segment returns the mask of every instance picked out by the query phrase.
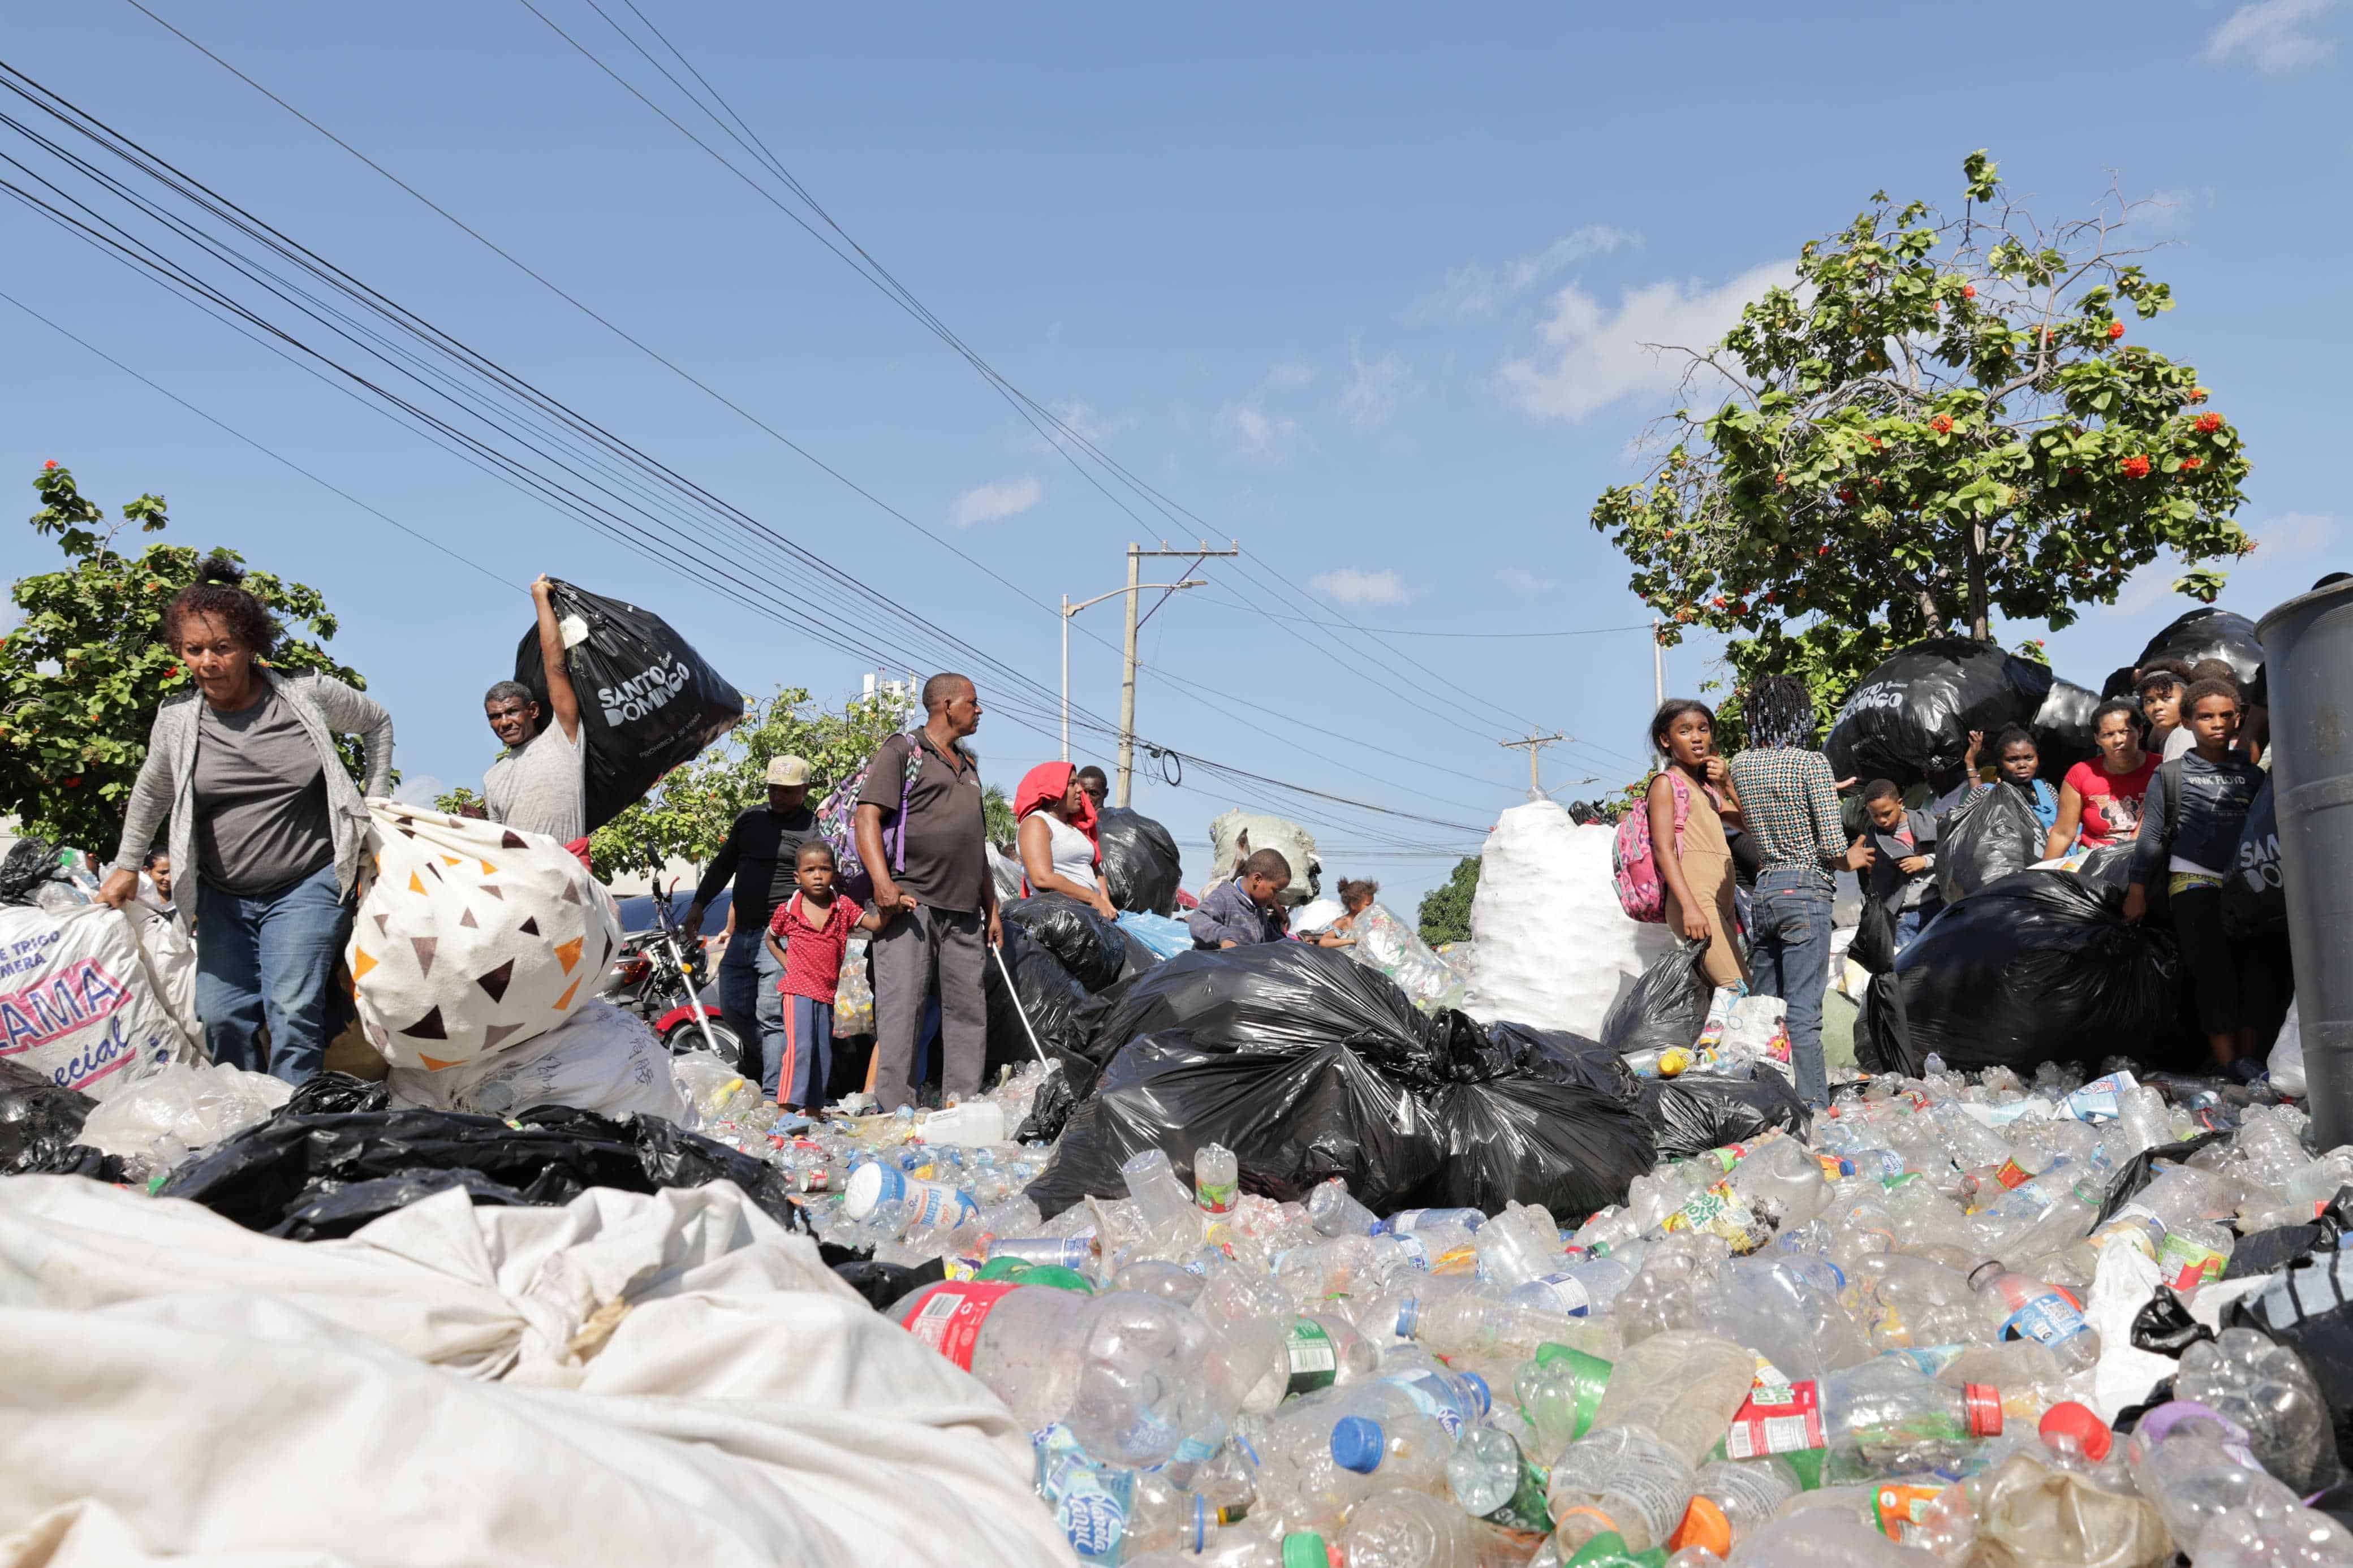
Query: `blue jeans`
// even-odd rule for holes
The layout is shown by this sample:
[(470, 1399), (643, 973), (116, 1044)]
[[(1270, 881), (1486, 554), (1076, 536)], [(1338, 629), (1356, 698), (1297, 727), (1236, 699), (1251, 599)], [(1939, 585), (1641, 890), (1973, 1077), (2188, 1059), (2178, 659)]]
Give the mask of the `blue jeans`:
[(822, 1107), (830, 1073), (835, 1004), (830, 1000), (777, 994), (778, 1011), (783, 1022), (778, 1041), (764, 1043), (764, 1085), (780, 1103), (804, 1110)]
[(721, 1014), (744, 1047), (744, 1069), (748, 1073), (750, 1062), (758, 1060), (762, 1032), (759, 1014), (765, 932), (760, 931), (745, 931), (739, 929), (730, 939), (718, 966), (717, 980)]
[(263, 1029), (268, 1032), (267, 1071), (297, 1087), (319, 1072), (332, 1029), (334, 967), (349, 937), (353, 915), (331, 864), (311, 876), (270, 894), (238, 896), (199, 883), (195, 1004), (212, 1059), (248, 1070), (265, 1071)]
[(1752, 993), (1784, 999), (1798, 1091), (1809, 1106), (1819, 1109), (1828, 1105), (1828, 1087), (1820, 1035), (1832, 931), (1832, 897), (1820, 874), (1809, 869), (1772, 869), (1760, 876), (1757, 884), (1752, 934)]
[(1926, 904), (1900, 911), (1894, 928), (1894, 953), (1899, 955), (1920, 933), (1925, 927), (1941, 910), (1941, 904)]

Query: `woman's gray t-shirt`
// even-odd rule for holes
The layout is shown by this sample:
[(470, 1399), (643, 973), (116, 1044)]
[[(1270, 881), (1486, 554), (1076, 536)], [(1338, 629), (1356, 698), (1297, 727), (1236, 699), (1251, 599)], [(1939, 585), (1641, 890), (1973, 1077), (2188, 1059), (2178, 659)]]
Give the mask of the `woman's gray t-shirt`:
[(276, 892), (332, 864), (334, 852), (326, 799), (325, 774), (317, 746), (278, 690), (265, 683), (261, 699), (242, 710), (223, 714), (200, 700), (193, 782), (198, 872), (203, 882), (223, 892), (248, 896)]

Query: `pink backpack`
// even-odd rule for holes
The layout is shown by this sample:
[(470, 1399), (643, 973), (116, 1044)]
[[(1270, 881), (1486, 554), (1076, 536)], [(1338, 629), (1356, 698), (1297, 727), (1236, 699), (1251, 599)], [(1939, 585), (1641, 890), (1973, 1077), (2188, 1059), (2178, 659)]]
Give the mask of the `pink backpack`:
[[(1646, 800), (1637, 802), (1618, 823), (1613, 847), (1613, 878), (1622, 910), (1633, 921), (1652, 923), (1663, 923), (1665, 891), (1657, 865)], [(1693, 805), (1690, 785), (1678, 771), (1670, 769), (1665, 775), (1670, 780), (1673, 800), (1673, 823), (1677, 851)]]

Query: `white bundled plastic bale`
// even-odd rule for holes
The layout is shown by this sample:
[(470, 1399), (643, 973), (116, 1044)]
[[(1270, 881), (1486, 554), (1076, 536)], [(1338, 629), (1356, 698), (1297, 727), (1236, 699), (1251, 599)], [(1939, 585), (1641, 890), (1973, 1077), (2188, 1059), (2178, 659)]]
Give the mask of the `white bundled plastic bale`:
[(552, 837), (375, 798), (348, 960), (363, 1033), (392, 1066), (438, 1071), (522, 1044), (560, 1026), (595, 990), (621, 937), (617, 908), (578, 859)]
[(2267, 1072), (2271, 1085), (2281, 1093), (2300, 1098), (2308, 1092), (2297, 1008), (2292, 1002), (2268, 1060)]
[(1345, 908), (1337, 900), (1319, 898), (1293, 910), (1291, 919), (1291, 931), (1294, 935), (1306, 936), (1317, 934), (1326, 931), (1346, 913)]
[(439, 1070), (394, 1067), (386, 1080), (392, 1105), (501, 1116), (535, 1106), (559, 1105), (614, 1117), (640, 1112), (691, 1125), (687, 1100), (674, 1080), (669, 1053), (642, 1021), (611, 1004), (593, 999), (579, 1005), (561, 1026), (518, 1047)]
[(202, 1061), (199, 1039), (171, 1003), (175, 982), (154, 960), (169, 932), (164, 916), (134, 903), (119, 911), (99, 904), (77, 904), (54, 911), (25, 907), (0, 907), (0, 1057), (102, 1102), (173, 1062)]
[(1461, 1008), (1467, 996), (1467, 987), (1462, 978), (1394, 913), (1375, 902), (1357, 914), (1349, 931), (1356, 941), (1345, 951), (1360, 963), (1381, 973), (1399, 986), (1421, 1011), (1431, 1015), (1447, 1008)]
[(984, 840), (984, 851), (993, 886), (1000, 903), (1009, 902), (1023, 897), (1023, 870), (1018, 858), (1009, 858), (999, 852), (995, 845)]
[(91, 1110), (77, 1141), (100, 1151), (121, 1156), (140, 1177), (171, 1169), (194, 1152), (267, 1119), (290, 1099), (292, 1087), (269, 1075), (247, 1071), (227, 1064), (201, 1065), (174, 1060), (156, 1072), (130, 1084)]
[(1213, 857), (1210, 878), (1200, 890), (1202, 897), (1236, 875), (1242, 858), (1260, 850), (1272, 849), (1282, 855), (1291, 868), (1291, 880), (1281, 900), (1293, 909), (1321, 897), (1321, 863), (1314, 837), (1297, 823), (1274, 816), (1233, 809), (1219, 816), (1209, 826)]
[(1665, 925), (1634, 922), (1619, 905), (1612, 875), (1613, 828), (1601, 825), (1577, 826), (1558, 804), (1544, 800), (1504, 810), (1486, 842), (1471, 914), (1479, 982), (1466, 1010), (1482, 1022), (1504, 1020), (1574, 1032), (1597, 1040), (1609, 1008), (1646, 968), (1673, 945)]

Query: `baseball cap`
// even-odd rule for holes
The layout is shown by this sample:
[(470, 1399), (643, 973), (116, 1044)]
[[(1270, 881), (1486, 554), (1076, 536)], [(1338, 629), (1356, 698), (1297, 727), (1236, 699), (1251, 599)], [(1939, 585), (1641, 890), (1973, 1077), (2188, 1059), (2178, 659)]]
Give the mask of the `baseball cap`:
[(771, 759), (766, 766), (765, 782), (769, 786), (806, 786), (810, 781), (812, 770), (809, 762), (797, 756), (781, 755)]

